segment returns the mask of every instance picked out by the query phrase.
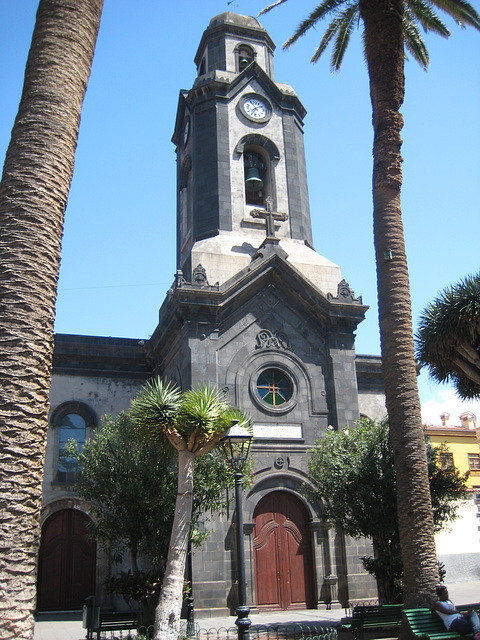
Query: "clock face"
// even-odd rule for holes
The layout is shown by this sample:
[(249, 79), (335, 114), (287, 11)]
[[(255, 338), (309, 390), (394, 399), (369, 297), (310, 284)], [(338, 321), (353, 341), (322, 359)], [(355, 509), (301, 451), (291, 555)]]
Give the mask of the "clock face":
[(249, 117), (257, 120), (266, 118), (267, 112), (267, 108), (263, 102), (256, 98), (249, 97), (243, 104), (243, 108), (245, 112)]

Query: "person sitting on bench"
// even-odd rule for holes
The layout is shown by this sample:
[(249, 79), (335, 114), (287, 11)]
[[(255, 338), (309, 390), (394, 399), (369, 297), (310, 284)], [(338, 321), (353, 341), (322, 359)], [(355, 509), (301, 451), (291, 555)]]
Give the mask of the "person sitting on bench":
[(475, 640), (480, 640), (480, 621), (478, 615), (475, 611), (468, 611), (462, 612), (458, 611), (452, 601), (450, 601), (447, 587), (444, 585), (437, 585), (436, 590), (438, 600), (434, 606), (437, 613), (442, 619), (447, 630), (453, 631), (462, 635), (471, 635), (475, 634)]

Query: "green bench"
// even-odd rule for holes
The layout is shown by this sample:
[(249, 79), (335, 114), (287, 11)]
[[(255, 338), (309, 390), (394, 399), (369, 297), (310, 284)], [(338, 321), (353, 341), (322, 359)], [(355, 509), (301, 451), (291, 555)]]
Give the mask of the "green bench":
[(351, 630), (354, 640), (363, 640), (364, 635), (364, 631), (380, 631), (390, 629), (396, 629), (401, 625), (403, 604), (395, 604), (391, 605), (355, 606), (352, 611), (351, 621), (343, 627)]
[(101, 632), (120, 631), (136, 629), (139, 625), (139, 616), (138, 612), (129, 611), (106, 611), (99, 608), (101, 607), (95, 607), (91, 619), (86, 627), (87, 629), (87, 640), (93, 640), (93, 636), (96, 632), (97, 640), (101, 639)]
[(445, 640), (451, 638), (461, 638), (460, 634), (447, 630), (441, 618), (434, 610), (427, 608), (419, 608), (417, 609), (408, 609), (404, 610), (404, 614), (407, 620), (413, 634), (417, 636), (426, 636), (432, 640)]
[[(427, 608), (419, 608), (417, 609), (408, 609), (404, 610), (405, 616), (414, 635), (419, 636), (426, 636), (432, 640), (446, 640), (452, 638), (459, 638), (463, 636), (455, 632), (447, 630), (442, 620), (435, 610)], [(456, 607), (459, 611), (474, 610), (478, 610), (480, 604), (471, 604), (469, 605), (459, 605)]]
[[(461, 638), (460, 634), (447, 630), (440, 616), (433, 610), (428, 608), (410, 609), (404, 610), (402, 604), (390, 605), (355, 606), (352, 610), (351, 620), (342, 627), (351, 630), (354, 640), (363, 640), (365, 631), (380, 631), (390, 629), (398, 629), (401, 624), (403, 611), (414, 635), (419, 636), (427, 636), (432, 640), (446, 640), (452, 638)], [(480, 610), (480, 603), (465, 605), (457, 605), (458, 611), (475, 610)]]
[(472, 610), (477, 612), (477, 614), (480, 610), (480, 603), (472, 603), (474, 604), (460, 605), (456, 605), (456, 607), (459, 611), (463, 611)]

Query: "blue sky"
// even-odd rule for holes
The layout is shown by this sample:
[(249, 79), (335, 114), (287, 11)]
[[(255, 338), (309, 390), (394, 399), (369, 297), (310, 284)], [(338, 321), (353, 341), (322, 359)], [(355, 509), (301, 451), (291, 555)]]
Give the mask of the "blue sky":
[[(196, 75), (193, 59), (202, 34), (212, 17), (227, 10), (254, 16), (265, 6), (261, 0), (235, 0), (231, 3), (210, 0), (169, 3), (156, 0), (106, 0), (91, 77), (84, 104), (73, 180), (67, 209), (57, 307), (56, 332), (146, 338), (156, 327), (159, 309), (175, 273), (175, 152), (171, 142), (179, 91), (190, 88)], [(446, 18), (453, 35), (447, 40), (426, 36), (432, 64), (426, 73), (413, 61), (406, 62), (406, 98), (402, 111), (405, 121), (402, 150), (404, 179), (402, 203), (410, 276), (414, 325), (423, 307), (447, 285), (479, 270), (478, 243), (480, 204), (480, 129), (478, 122), (480, 99), (480, 34), (472, 29), (463, 30)], [(308, 111), (305, 121), (305, 141), (315, 250), (341, 266), (343, 277), (370, 308), (356, 335), (357, 353), (380, 354), (379, 346), (371, 204), (372, 134), (368, 80), (358, 35), (353, 39), (339, 75), (330, 73), (328, 56), (315, 66), (309, 62), (323, 31), (319, 28), (285, 53), (280, 47), (300, 20), (307, 15), (314, 2), (291, 1), (259, 19), (277, 45), (275, 60), (275, 80), (291, 84)], [(22, 89), (24, 69), (34, 24), (37, 0), (0, 0), (0, 156), (3, 162)], [(438, 423), (438, 412), (448, 410), (455, 425), (460, 411), (471, 407), (480, 419), (480, 404), (458, 406), (449, 387), (437, 386), (423, 372), (419, 379), (420, 396), (425, 409), (424, 419)]]

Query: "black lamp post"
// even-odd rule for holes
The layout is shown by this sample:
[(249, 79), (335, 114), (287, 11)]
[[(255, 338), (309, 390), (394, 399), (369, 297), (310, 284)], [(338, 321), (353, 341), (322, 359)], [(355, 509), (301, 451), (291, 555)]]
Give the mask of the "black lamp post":
[(249, 453), (252, 436), (244, 427), (239, 426), (239, 420), (232, 420), (231, 426), (225, 435), (222, 441), (227, 461), (234, 470), (235, 484), (236, 521), (237, 529), (237, 561), (238, 583), (238, 606), (236, 610), (237, 616), (235, 623), (238, 629), (238, 640), (249, 640), (249, 630), (251, 622), (248, 616), (250, 610), (246, 603), (246, 586), (243, 529), (242, 492), (242, 471)]

